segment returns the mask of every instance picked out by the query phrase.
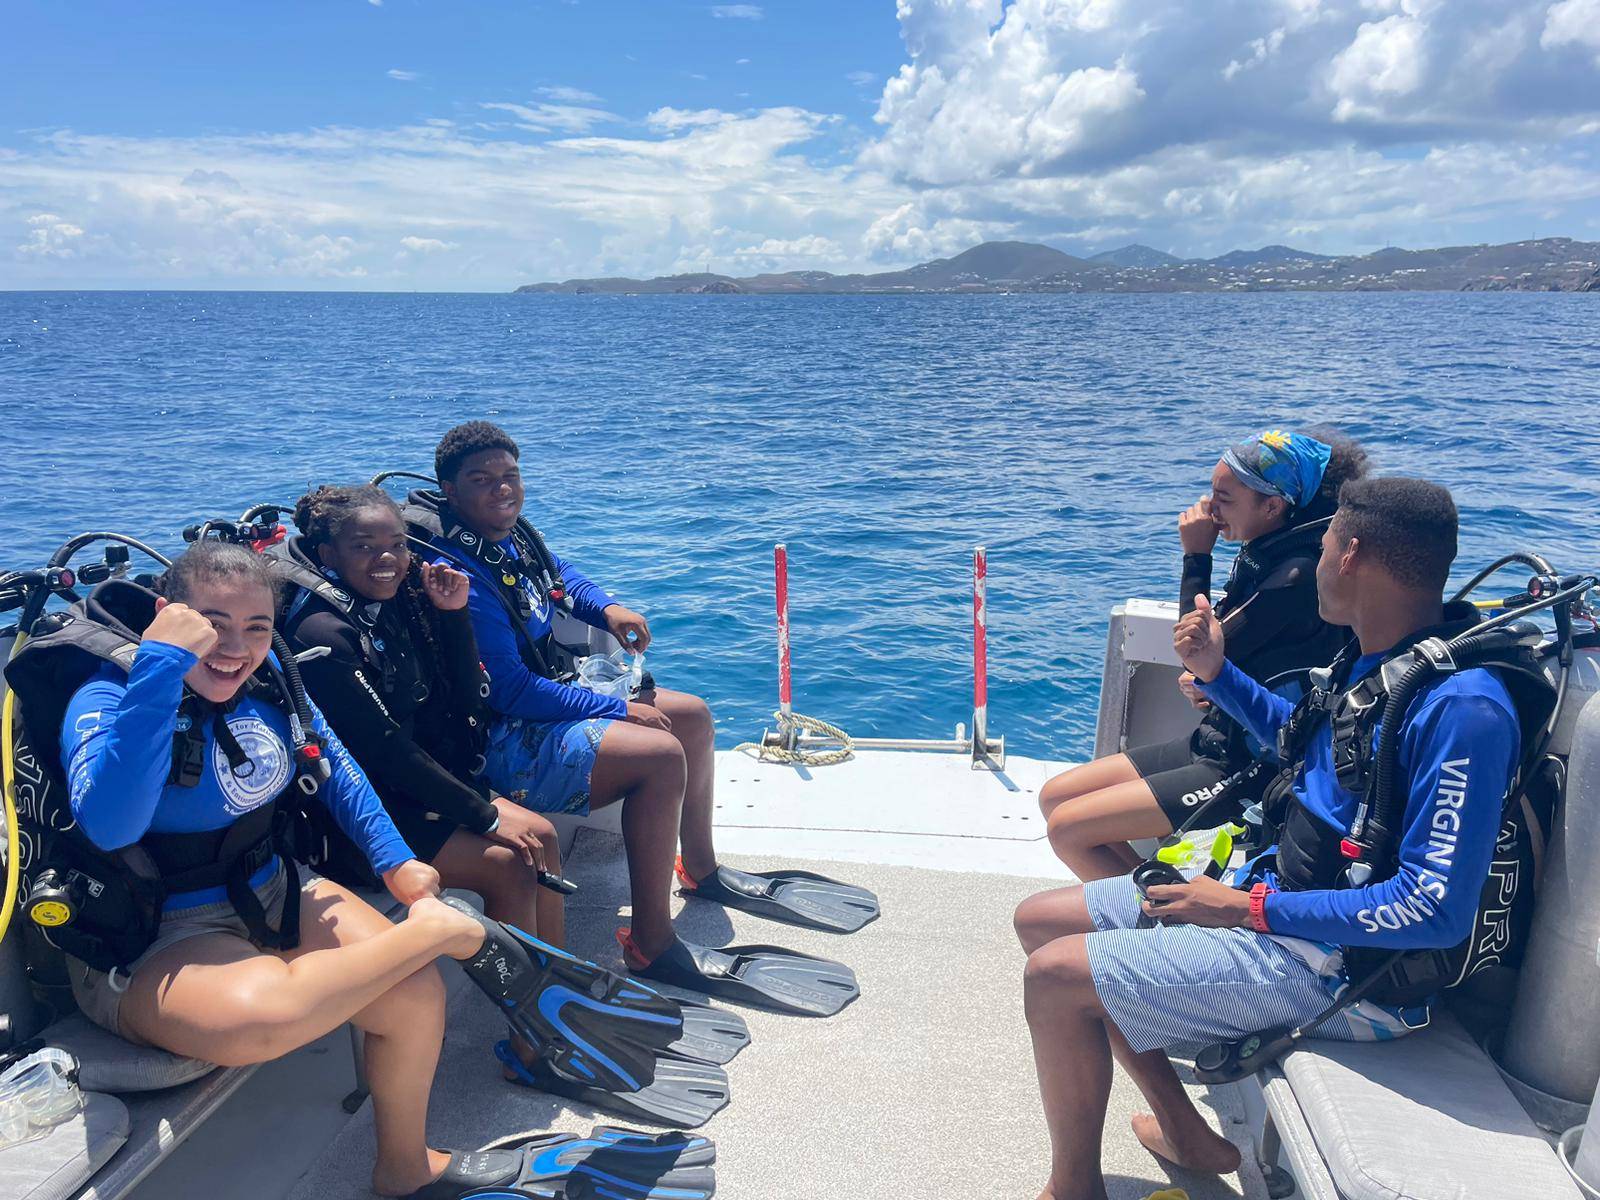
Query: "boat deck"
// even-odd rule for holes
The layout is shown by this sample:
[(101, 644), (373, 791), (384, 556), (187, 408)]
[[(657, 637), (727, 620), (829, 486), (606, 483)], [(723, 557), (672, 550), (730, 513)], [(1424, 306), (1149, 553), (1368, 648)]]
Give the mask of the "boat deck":
[[(1034, 793), (1062, 764), (1012, 758), (1005, 772), (975, 771), (958, 755), (866, 752), (850, 763), (807, 770), (767, 765), (727, 752), (718, 761), (719, 850), (737, 866), (806, 866), (875, 888), (883, 901), (883, 918), (854, 935), (840, 936), (785, 927), (700, 902), (685, 906), (679, 926), (692, 941), (774, 942), (847, 961), (859, 974), (863, 997), (833, 1019), (813, 1020), (746, 1011), (754, 1042), (729, 1068), (733, 1102), (702, 1129), (717, 1142), (719, 1195), (777, 1200), (835, 1194), (866, 1198), (979, 1195), (1033, 1197), (1044, 1183), (1048, 1153), (1021, 1004), (1022, 955), (1010, 931), (1010, 913), (1023, 897), (1068, 878), (1045, 845)], [(139, 1196), (290, 1197), (294, 1200), (366, 1200), (372, 1141), (370, 1104), (347, 1120), (337, 1104), (350, 1085), (347, 1042), (341, 1032), (257, 1073), (235, 1099), (140, 1187)], [(493, 1010), (459, 973), (446, 971), (452, 994), (447, 1038), (433, 1097), (430, 1134), (439, 1146), (476, 1146), (517, 1134), (621, 1121), (503, 1082), (488, 1047), (504, 1030)], [(621, 841), (599, 820), (579, 832), (566, 868), (583, 890), (569, 901), (569, 943), (574, 950), (615, 966), (613, 931), (628, 910)], [(1257, 1175), (1218, 1181), (1166, 1168), (1143, 1150), (1128, 1130), (1138, 1093), (1119, 1075), (1108, 1117), (1104, 1159), (1112, 1198), (1137, 1200), (1174, 1183), (1196, 1200), (1266, 1194)], [(1245, 1145), (1242, 1113), (1195, 1089), (1224, 1132)]]

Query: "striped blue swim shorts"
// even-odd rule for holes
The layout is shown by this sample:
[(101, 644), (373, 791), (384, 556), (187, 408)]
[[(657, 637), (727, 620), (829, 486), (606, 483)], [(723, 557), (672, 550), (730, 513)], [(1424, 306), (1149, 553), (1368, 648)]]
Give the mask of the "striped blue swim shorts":
[[(1141, 902), (1128, 875), (1084, 884), (1084, 899), (1096, 929), (1085, 941), (1095, 990), (1108, 1015), (1136, 1052), (1238, 1039), (1264, 1030), (1296, 1026), (1325, 1009), (1345, 983), (1342, 971), (1322, 976), (1280, 942), (1250, 930), (1203, 928), (1178, 924), (1138, 929)], [(1331, 1018), (1315, 1036), (1339, 1040), (1385, 1040), (1406, 1030), (1377, 1027), (1358, 1009)]]

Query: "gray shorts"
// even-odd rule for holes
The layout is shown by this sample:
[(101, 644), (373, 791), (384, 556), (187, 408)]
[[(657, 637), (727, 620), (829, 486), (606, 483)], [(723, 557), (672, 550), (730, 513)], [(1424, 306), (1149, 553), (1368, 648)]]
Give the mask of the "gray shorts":
[[(1085, 939), (1095, 990), (1108, 1015), (1136, 1052), (1237, 1039), (1265, 1030), (1296, 1026), (1325, 1009), (1345, 983), (1342, 973), (1320, 975), (1277, 940), (1250, 930), (1203, 928), (1178, 924), (1139, 929), (1140, 901), (1129, 875), (1084, 884), (1084, 900), (1097, 930)], [(1318, 1037), (1340, 1040), (1370, 1040), (1382, 1036), (1348, 1012), (1331, 1019), (1316, 1032)]]
[[(250, 941), (250, 932), (230, 901), (223, 901), (164, 913), (156, 940), (131, 964), (127, 973), (116, 972), (115, 977), (91, 968), (79, 960), (68, 957), (68, 973), (74, 997), (81, 1011), (94, 1023), (131, 1041), (139, 1041), (120, 1028), (120, 1006), (132, 977), (152, 956), (175, 944), (197, 936), (222, 933)], [(256, 890), (269, 924), (276, 926), (281, 919), (287, 887), (287, 877), (281, 866), (279, 870)], [(319, 877), (301, 868), (302, 891), (318, 881)]]

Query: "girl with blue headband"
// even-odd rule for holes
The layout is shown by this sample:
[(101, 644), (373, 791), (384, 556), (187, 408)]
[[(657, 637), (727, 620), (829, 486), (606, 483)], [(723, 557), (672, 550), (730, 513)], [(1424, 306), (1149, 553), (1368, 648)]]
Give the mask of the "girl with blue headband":
[[(1366, 454), (1357, 443), (1326, 429), (1305, 433), (1270, 430), (1226, 449), (1212, 472), (1211, 491), (1178, 517), (1183, 562), (1179, 615), (1188, 614), (1202, 592), (1210, 598), (1227, 631), (1228, 659), (1261, 683), (1328, 663), (1348, 639), (1350, 631), (1326, 624), (1318, 614), (1315, 575), (1321, 536), (1334, 512), (1341, 485), (1366, 473)], [(1179, 686), (1203, 716), (1194, 734), (1101, 758), (1052, 778), (1039, 793), (1053, 849), (1082, 881), (1127, 874), (1142, 859), (1127, 843), (1170, 834), (1219, 791), (1221, 783), (1269, 751), (1252, 743), (1241, 726), (1205, 700), (1184, 675)], [(1241, 544), (1221, 597), (1212, 597), (1212, 551), (1219, 537)], [(1225, 813), (1208, 825), (1229, 819)]]

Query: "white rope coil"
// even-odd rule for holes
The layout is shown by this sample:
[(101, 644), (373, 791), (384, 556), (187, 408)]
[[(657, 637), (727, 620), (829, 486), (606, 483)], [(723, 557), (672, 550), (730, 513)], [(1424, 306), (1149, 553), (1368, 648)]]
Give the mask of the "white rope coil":
[(853, 758), (853, 742), (849, 734), (841, 728), (813, 717), (797, 713), (785, 713), (780, 710), (774, 714), (783, 740), (787, 741), (790, 731), (807, 732), (840, 742), (837, 748), (815, 750), (791, 749), (784, 746), (746, 742), (735, 747), (736, 751), (748, 754), (759, 761), (808, 766), (823, 766), (845, 762)]

